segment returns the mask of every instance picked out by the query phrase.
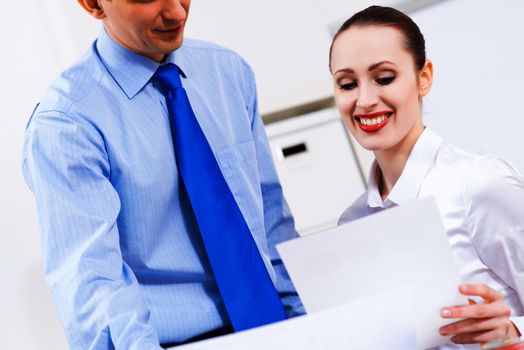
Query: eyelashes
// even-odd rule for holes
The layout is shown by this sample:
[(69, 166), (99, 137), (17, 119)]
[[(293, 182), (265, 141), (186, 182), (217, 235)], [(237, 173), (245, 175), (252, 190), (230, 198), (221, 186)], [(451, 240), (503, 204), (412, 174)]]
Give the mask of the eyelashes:
[(376, 79), (376, 82), (380, 85), (388, 85), (394, 81), (396, 77), (394, 76), (388, 76), (390, 77), (385, 77)]
[(341, 90), (353, 90), (356, 86), (357, 88), (357, 83), (355, 82), (349, 82), (351, 83), (347, 83), (341, 84), (339, 85)]
[[(378, 85), (385, 86), (391, 84), (396, 78), (396, 76), (386, 76), (388, 77), (383, 77), (375, 79), (375, 81)], [(352, 90), (358, 86), (358, 85), (356, 81), (352, 81), (350, 82), (342, 83), (341, 85), (339, 82), (339, 87), (341, 90), (345, 90), (347, 91)]]

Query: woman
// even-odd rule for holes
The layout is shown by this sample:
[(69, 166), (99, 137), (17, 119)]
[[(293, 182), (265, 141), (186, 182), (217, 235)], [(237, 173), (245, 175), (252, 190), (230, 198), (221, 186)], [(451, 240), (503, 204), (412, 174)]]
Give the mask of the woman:
[[(459, 286), (459, 292), (472, 298), (470, 305), (441, 308), (441, 316), (450, 320), (450, 324), (439, 329), (442, 335), (450, 335), (456, 344), (484, 343), (507, 335), (518, 337), (524, 329), (524, 310), (515, 291), (515, 285), (496, 236), (511, 227), (524, 225), (524, 181), (515, 169), (500, 159), (470, 154), (442, 142), (440, 137), (424, 126), (422, 119), (422, 98), (432, 89), (433, 63), (426, 59), (424, 39), (418, 27), (408, 16), (392, 8), (372, 6), (354, 15), (344, 23), (335, 36), (330, 51), (330, 69), (333, 76), (336, 104), (349, 131), (363, 147), (374, 152), (375, 161), (370, 174), (367, 192), (345, 211), (341, 218), (341, 223), (360, 218), (390, 207), (403, 204), (423, 197), (434, 196), (438, 204), (451, 247), (460, 269), (462, 278), (467, 284)], [(450, 348), (467, 348), (455, 345)]]

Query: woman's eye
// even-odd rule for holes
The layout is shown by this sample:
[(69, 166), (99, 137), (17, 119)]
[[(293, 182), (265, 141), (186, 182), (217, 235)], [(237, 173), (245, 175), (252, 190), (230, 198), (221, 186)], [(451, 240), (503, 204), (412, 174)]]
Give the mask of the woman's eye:
[(395, 76), (391, 76), (389, 77), (385, 77), (376, 79), (376, 82), (380, 85), (387, 85), (391, 83), (395, 80), (396, 77)]
[(339, 84), (340, 88), (340, 89), (345, 90), (350, 90), (354, 89), (357, 85), (357, 83), (355, 82), (347, 82), (349, 83), (345, 83)]

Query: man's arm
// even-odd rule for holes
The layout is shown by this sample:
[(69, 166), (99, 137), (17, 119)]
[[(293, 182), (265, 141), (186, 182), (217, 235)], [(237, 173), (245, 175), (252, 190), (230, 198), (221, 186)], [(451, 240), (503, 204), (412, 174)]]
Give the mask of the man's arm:
[(25, 178), (36, 199), (45, 263), (45, 275), (63, 326), (72, 349), (161, 349), (156, 332), (148, 323), (149, 311), (143, 304), (137, 280), (132, 270), (123, 260), (120, 248), (117, 220), (120, 210), (119, 197), (109, 180), (111, 171), (102, 136), (94, 126), (84, 121), (58, 111), (38, 112), (27, 127), (23, 165)]
[(277, 288), (289, 317), (305, 314), (304, 308), (275, 247), (278, 243), (298, 237), (291, 212), (283, 195), (282, 188), (278, 178), (271, 154), (269, 144), (262, 120), (258, 110), (256, 89), (253, 71), (246, 65), (246, 75), (248, 83), (248, 100), (247, 107), (252, 119), (252, 132), (256, 150), (261, 189), (263, 198), (264, 222), (269, 249), (270, 258), (276, 274)]

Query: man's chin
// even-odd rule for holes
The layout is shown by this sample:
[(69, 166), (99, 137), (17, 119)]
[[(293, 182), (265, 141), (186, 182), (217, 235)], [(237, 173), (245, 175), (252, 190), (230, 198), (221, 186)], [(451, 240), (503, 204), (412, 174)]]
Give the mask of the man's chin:
[(183, 38), (177, 38), (176, 40), (168, 41), (169, 42), (164, 41), (160, 43), (157, 47), (159, 52), (163, 53), (164, 54), (168, 54), (178, 49), (182, 46), (183, 42)]

